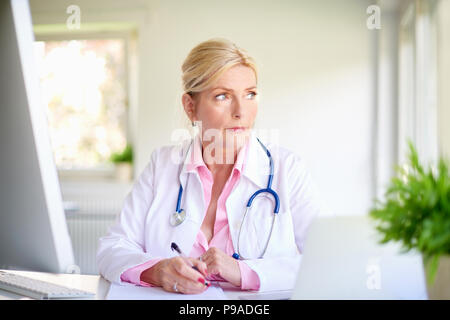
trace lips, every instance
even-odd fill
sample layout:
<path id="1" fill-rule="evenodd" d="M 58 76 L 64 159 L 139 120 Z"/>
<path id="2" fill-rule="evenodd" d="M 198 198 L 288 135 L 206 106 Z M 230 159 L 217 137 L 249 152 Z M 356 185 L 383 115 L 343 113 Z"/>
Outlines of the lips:
<path id="1" fill-rule="evenodd" d="M 246 127 L 233 127 L 231 128 L 227 128 L 228 131 L 234 132 L 238 133 L 236 132 L 241 132 L 246 130 Z"/>

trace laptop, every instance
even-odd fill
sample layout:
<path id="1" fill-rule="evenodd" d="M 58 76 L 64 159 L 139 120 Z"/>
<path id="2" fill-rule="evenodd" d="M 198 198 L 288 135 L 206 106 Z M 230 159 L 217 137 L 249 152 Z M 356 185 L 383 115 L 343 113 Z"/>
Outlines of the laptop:
<path id="1" fill-rule="evenodd" d="M 295 287 L 292 293 L 291 299 L 340 299 L 344 300 L 353 299 L 361 300 L 366 299 L 407 299 L 420 300 L 428 298 L 422 256 L 416 251 L 402 252 L 400 242 L 382 244 L 378 243 L 382 236 L 375 228 L 374 222 L 368 215 L 362 216 L 325 217 L 316 219 L 311 225 L 305 243 L 303 255 Z"/>
<path id="2" fill-rule="evenodd" d="M 241 299 L 262 300 L 313 299 L 342 300 L 409 299 L 418 300 L 427 299 L 427 292 L 422 258 L 420 253 L 413 251 L 402 253 L 400 243 L 378 244 L 381 235 L 376 231 L 373 221 L 367 216 L 318 217 L 310 226 L 306 240 L 296 283 L 293 290 L 282 291 L 262 292 L 239 297 Z"/>

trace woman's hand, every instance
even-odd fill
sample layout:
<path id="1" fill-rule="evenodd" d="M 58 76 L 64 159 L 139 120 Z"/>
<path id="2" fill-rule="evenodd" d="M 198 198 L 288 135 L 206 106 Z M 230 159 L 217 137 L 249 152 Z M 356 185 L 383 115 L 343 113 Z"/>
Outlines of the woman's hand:
<path id="1" fill-rule="evenodd" d="M 235 286 L 240 287 L 241 285 L 241 275 L 239 265 L 237 260 L 230 256 L 226 254 L 221 250 L 215 247 L 211 247 L 208 251 L 201 256 L 201 261 L 206 262 L 207 270 L 208 274 L 220 275 L 221 277 Z"/>
<path id="2" fill-rule="evenodd" d="M 188 294 L 195 294 L 203 292 L 208 287 L 205 285 L 206 269 L 206 264 L 198 259 L 190 258 L 186 258 L 191 261 L 193 265 L 197 267 L 199 271 L 197 271 L 190 266 L 182 257 L 175 257 L 168 259 L 164 259 L 159 262 L 150 268 L 141 273 L 141 280 L 156 286 L 162 287 L 165 291 L 172 292 L 176 292 Z M 174 284 L 176 283 L 177 292 L 174 289 Z"/>

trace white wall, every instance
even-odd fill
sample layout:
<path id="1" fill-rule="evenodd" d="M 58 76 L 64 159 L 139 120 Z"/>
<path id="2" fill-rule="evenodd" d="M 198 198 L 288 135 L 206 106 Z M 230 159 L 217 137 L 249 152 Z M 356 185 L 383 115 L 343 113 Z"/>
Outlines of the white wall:
<path id="1" fill-rule="evenodd" d="M 283 144 L 305 158 L 318 185 L 325 203 L 338 214 L 363 214 L 370 205 L 372 189 L 371 180 L 371 138 L 372 118 L 369 37 L 369 32 L 366 27 L 366 6 L 364 1 L 297 1 L 288 1 L 264 3 L 260 1 L 240 2 L 196 1 L 194 6 L 191 2 L 162 2 L 152 15 L 146 40 L 148 59 L 142 66 L 142 99 L 148 103 L 141 105 L 138 127 L 140 153 L 138 157 L 138 169 L 142 168 L 154 147 L 170 142 L 170 132 L 183 123 L 178 115 L 182 112 L 180 99 L 181 95 L 181 64 L 190 49 L 198 43 L 215 36 L 227 37 L 248 50 L 259 63 L 261 100 L 257 124 L 259 128 L 280 128 Z"/>
<path id="2" fill-rule="evenodd" d="M 279 129 L 283 145 L 298 153 L 305 159 L 321 193 L 324 204 L 337 214 L 364 214 L 372 204 L 373 186 L 373 84 L 373 69 L 370 39 L 373 34 L 366 27 L 368 1 L 359 0 L 283 1 L 205 1 L 115 1 L 59 1 L 40 0 L 31 2 L 35 24 L 50 21 L 65 21 L 65 8 L 70 4 L 80 4 L 83 21 L 105 20 L 109 17 L 124 17 L 129 12 L 139 12 L 139 104 L 136 128 L 136 171 L 141 172 L 155 147 L 170 143 L 171 131 L 186 124 L 181 104 L 181 64 L 191 48 L 200 42 L 218 36 L 228 38 L 245 48 L 256 60 L 259 66 L 260 108 L 256 127 Z"/>

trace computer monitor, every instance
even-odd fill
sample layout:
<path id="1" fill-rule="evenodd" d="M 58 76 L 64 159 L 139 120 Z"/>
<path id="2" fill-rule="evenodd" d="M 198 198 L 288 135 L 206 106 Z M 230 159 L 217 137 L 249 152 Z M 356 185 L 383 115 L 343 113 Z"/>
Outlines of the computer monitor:
<path id="1" fill-rule="evenodd" d="M 33 43 L 34 39 L 29 5 L 27 0 L 0 1 L 0 183 L 0 268 L 61 273 L 69 271 L 74 267 L 74 258 L 71 242 L 66 223 L 56 169 L 51 148 L 45 112 L 40 99 L 38 76 L 34 69 Z"/>

